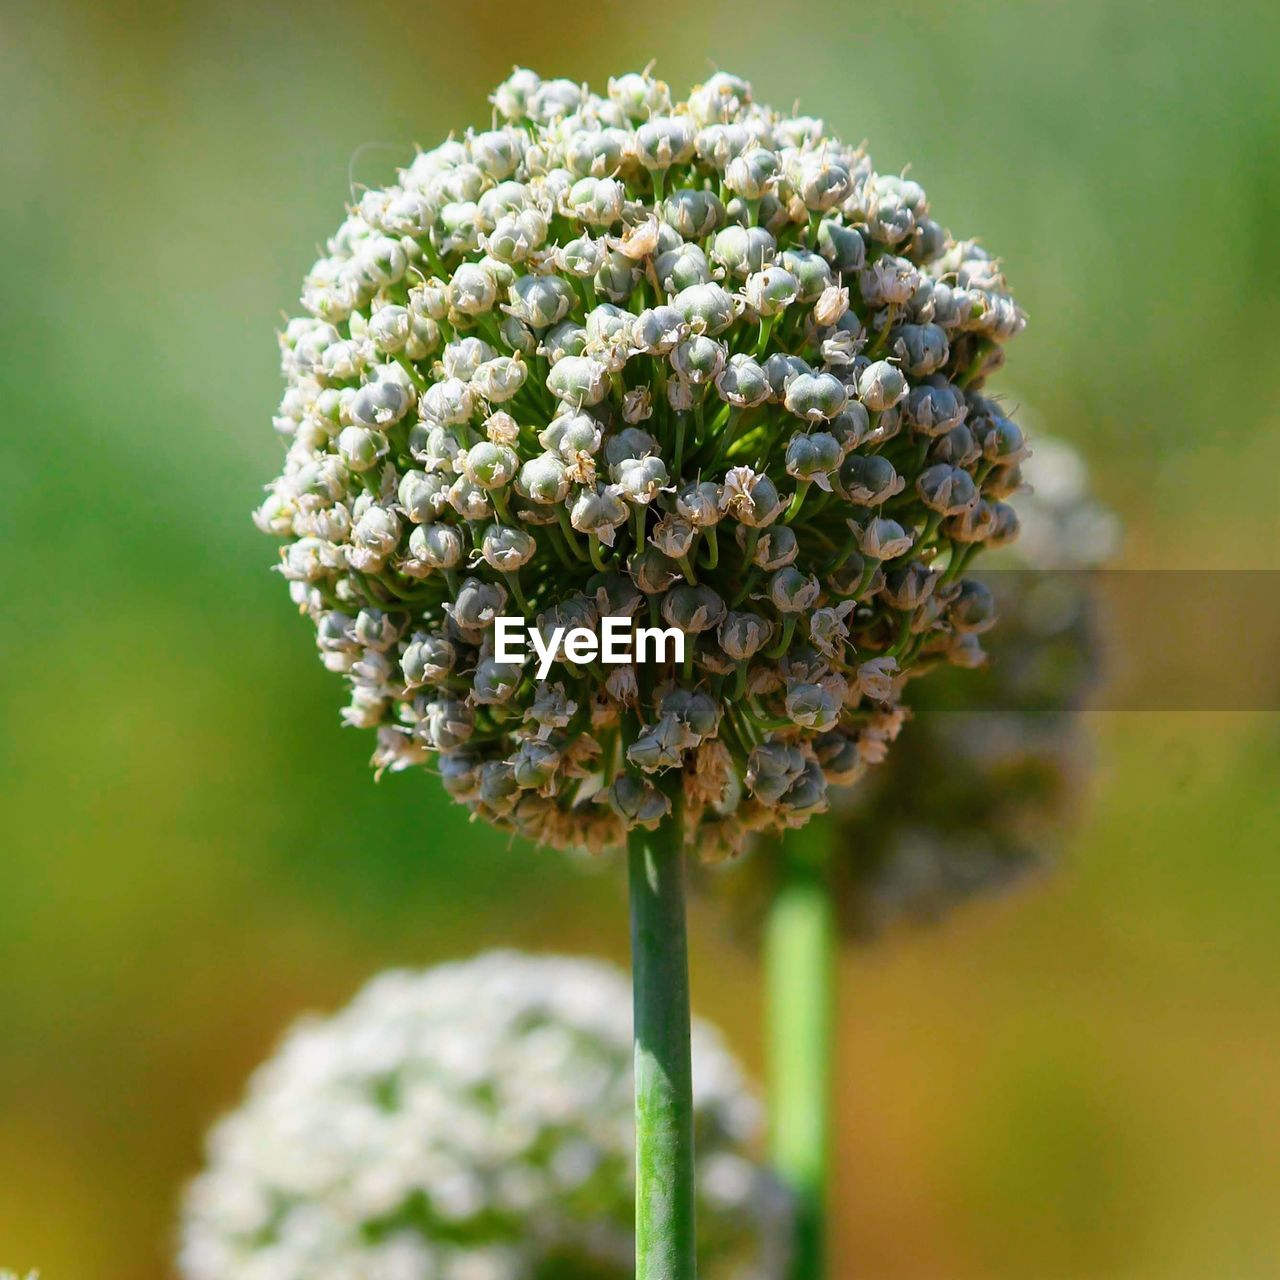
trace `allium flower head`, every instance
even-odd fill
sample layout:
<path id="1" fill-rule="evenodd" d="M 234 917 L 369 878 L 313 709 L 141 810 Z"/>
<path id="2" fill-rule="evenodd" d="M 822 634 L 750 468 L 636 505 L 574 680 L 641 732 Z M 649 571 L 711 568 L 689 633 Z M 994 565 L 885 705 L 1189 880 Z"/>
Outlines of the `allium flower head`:
<path id="1" fill-rule="evenodd" d="M 1089 749 L 1075 714 L 1098 677 L 1101 649 L 1088 572 L 1104 563 L 1114 549 L 1119 529 L 1115 517 L 1089 495 L 1085 463 L 1073 449 L 1058 440 L 1040 439 L 1036 455 L 1005 481 L 1028 489 L 1019 505 L 1025 536 L 980 583 L 970 582 L 952 607 L 965 665 L 984 669 L 913 682 L 903 696 L 911 717 L 904 727 L 901 708 L 883 714 L 885 735 L 901 737 L 881 768 L 865 742 L 841 764 L 861 780 L 838 796 L 833 806 L 829 872 L 844 929 L 855 937 L 866 936 L 899 919 L 934 920 L 971 897 L 997 891 L 1048 865 L 1080 803 Z M 748 916 L 757 914 L 774 893 L 779 865 L 763 848 L 715 876 L 716 891 L 728 894 Z M 893 673 L 870 672 L 864 679 L 889 681 Z M 967 452 L 972 444 L 956 442 L 955 450 Z"/>
<path id="2" fill-rule="evenodd" d="M 339 1015 L 301 1023 L 253 1078 L 246 1101 L 211 1133 L 208 1166 L 186 1197 L 180 1265 L 188 1280 L 549 1280 L 561 1277 L 624 1278 L 634 1273 L 631 1185 L 634 1173 L 630 986 L 625 977 L 602 963 L 576 959 L 493 953 L 421 973 L 393 972 L 377 978 Z M 693 1036 L 700 1270 L 710 1280 L 766 1280 L 783 1274 L 788 1209 L 779 1188 L 751 1154 L 761 1117 L 736 1065 L 711 1027 L 695 1022 Z"/>
<path id="3" fill-rule="evenodd" d="M 1026 451 L 1020 430 L 980 390 L 1023 320 L 988 252 L 942 231 L 918 183 L 875 172 L 866 153 L 826 135 L 821 122 L 770 111 L 740 78 L 718 73 L 681 101 L 647 73 L 613 78 L 603 96 L 520 69 L 492 95 L 497 124 L 418 155 L 389 188 L 365 192 L 305 281 L 302 314 L 280 337 L 287 389 L 274 422 L 289 450 L 256 520 L 284 543 L 279 568 L 315 625 L 324 663 L 351 683 L 346 724 L 377 730 L 376 767 L 436 766 L 452 794 L 489 822 L 556 845 L 601 848 L 664 816 L 682 791 L 684 830 L 708 852 L 739 846 L 747 832 L 800 824 L 823 807 L 850 759 L 882 755 L 901 681 L 931 655 L 967 659 L 954 619 L 965 566 L 980 545 L 1008 543 L 1017 531 L 1005 481 Z M 627 672 L 559 652 L 544 679 L 528 667 L 495 672 L 495 618 L 516 613 L 549 636 L 556 624 L 597 627 L 606 615 L 683 632 L 685 663 L 650 660 Z M 704 693 L 717 713 L 694 726 L 672 697 Z M 550 700 L 572 711 L 550 719 L 534 711 Z"/>

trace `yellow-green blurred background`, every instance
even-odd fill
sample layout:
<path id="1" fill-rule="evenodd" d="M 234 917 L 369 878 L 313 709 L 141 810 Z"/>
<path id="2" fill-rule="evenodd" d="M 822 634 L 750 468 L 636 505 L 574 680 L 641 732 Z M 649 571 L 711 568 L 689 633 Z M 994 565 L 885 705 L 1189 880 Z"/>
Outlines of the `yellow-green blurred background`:
<path id="1" fill-rule="evenodd" d="M 197 1164 L 200 1134 L 298 1010 L 334 1007 L 380 966 L 429 962 L 499 942 L 626 955 L 625 911 L 615 865 L 587 872 L 469 825 L 425 775 L 371 780 L 368 736 L 338 728 L 339 685 L 323 671 L 247 514 L 280 457 L 268 420 L 279 391 L 274 328 L 355 182 L 373 182 L 451 129 L 487 119 L 486 93 L 516 62 L 595 83 L 649 61 L 682 92 L 714 63 L 750 77 L 762 99 L 801 105 L 894 171 L 910 162 L 943 222 L 996 248 L 1031 319 L 1002 385 L 1088 454 L 1099 491 L 1126 519 L 1125 566 L 1280 568 L 1280 402 L 1276 374 L 1280 245 L 1280 12 L 1245 3 L 702 3 L 697 5 L 353 2 L 28 4 L 5 0 L 0 18 L 0 397 L 3 495 L 0 499 L 0 1266 L 41 1266 L 46 1280 L 153 1280 L 167 1273 L 175 1191 Z M 1099 713 L 1094 804 L 1061 874 L 1033 891 L 842 960 L 837 1274 L 875 1280 L 1251 1280 L 1280 1275 L 1280 719 L 1275 714 Z M 701 907 L 694 920 L 695 1002 L 759 1068 L 758 967 Z M 1189 643 L 1174 631 L 1144 638 L 1162 649 Z"/>

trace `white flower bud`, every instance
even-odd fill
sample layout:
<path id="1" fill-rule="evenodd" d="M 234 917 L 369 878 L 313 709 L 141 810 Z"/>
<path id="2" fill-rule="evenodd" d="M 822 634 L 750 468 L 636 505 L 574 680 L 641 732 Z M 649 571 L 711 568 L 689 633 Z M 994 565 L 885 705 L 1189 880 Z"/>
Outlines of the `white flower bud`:
<path id="1" fill-rule="evenodd" d="M 680 313 L 694 331 L 712 336 L 721 333 L 734 323 L 738 313 L 733 297 L 718 284 L 710 283 L 697 285 L 684 289 L 671 300 L 671 306 Z"/>
<path id="2" fill-rule="evenodd" d="M 818 325 L 826 327 L 835 325 L 849 310 L 849 289 L 831 285 L 824 289 L 814 306 L 813 317 Z"/>
<path id="3" fill-rule="evenodd" d="M 781 513 L 783 505 L 776 488 L 767 476 L 758 474 L 748 467 L 736 467 L 730 469 L 725 478 L 720 504 L 722 511 L 732 515 L 744 524 L 754 527 L 762 527 L 772 523 Z"/>
<path id="4" fill-rule="evenodd" d="M 726 167 L 724 181 L 726 188 L 748 200 L 758 200 L 771 190 L 777 179 L 780 167 L 777 155 L 762 147 L 749 147 L 732 160 Z"/>
<path id="5" fill-rule="evenodd" d="M 520 427 L 509 413 L 498 411 L 485 420 L 484 426 L 486 437 L 493 444 L 504 446 L 513 446 L 519 441 Z"/>
<path id="6" fill-rule="evenodd" d="M 475 412 L 476 396 L 470 385 L 456 378 L 448 378 L 429 387 L 422 397 L 420 404 L 420 412 L 424 420 L 435 425 L 446 426 L 468 422 Z"/>
<path id="7" fill-rule="evenodd" d="M 450 487 L 448 497 L 450 505 L 464 520 L 473 521 L 487 518 L 491 515 L 493 508 L 486 489 L 464 475 L 457 478 Z"/>
<path id="8" fill-rule="evenodd" d="M 860 375 L 858 383 L 858 395 L 865 407 L 872 412 L 882 411 L 896 404 L 907 393 L 907 384 L 900 370 L 886 361 L 877 361 L 867 366 Z"/>
<path id="9" fill-rule="evenodd" d="M 653 412 L 650 390 L 646 385 L 629 390 L 624 394 L 623 405 L 623 417 L 626 422 L 633 425 L 651 417 Z"/>
<path id="10" fill-rule="evenodd" d="M 726 605 L 722 598 L 709 587 L 701 585 L 697 586 L 681 583 L 671 588 L 664 597 L 661 608 L 663 618 L 671 625 L 678 627 L 688 634 L 696 634 L 716 628 L 726 615 Z"/>
<path id="11" fill-rule="evenodd" d="M 716 379 L 725 365 L 726 354 L 723 345 L 701 334 L 695 334 L 676 347 L 671 357 L 672 366 L 680 376 L 696 386 L 703 385 Z"/>
<path id="12" fill-rule="evenodd" d="M 837 378 L 827 373 L 804 373 L 787 382 L 783 400 L 784 406 L 789 412 L 810 422 L 818 422 L 833 419 L 843 410 L 849 398 L 847 389 Z"/>
<path id="13" fill-rule="evenodd" d="M 568 275 L 580 279 L 592 279 L 604 264 L 606 247 L 603 243 L 588 236 L 582 236 L 554 250 L 554 259 L 557 267 Z"/>
<path id="14" fill-rule="evenodd" d="M 509 78 L 500 85 L 490 99 L 503 117 L 512 121 L 521 119 L 527 112 L 529 102 L 541 83 L 540 78 L 530 70 L 517 68 Z"/>
<path id="15" fill-rule="evenodd" d="M 771 394 L 770 385 L 763 369 L 755 359 L 743 353 L 737 353 L 729 357 L 723 369 L 715 380 L 717 392 L 729 404 L 738 408 L 749 408 L 764 403 Z"/>
<path id="16" fill-rule="evenodd" d="M 895 519 L 873 518 L 858 530 L 857 539 L 861 553 L 874 561 L 887 561 L 895 559 L 909 551 L 915 539 Z"/>
<path id="17" fill-rule="evenodd" d="M 350 559 L 353 567 L 363 572 L 375 572 L 381 569 L 398 544 L 400 533 L 400 523 L 398 518 L 391 510 L 375 504 L 369 507 L 352 529 Z"/>
<path id="18" fill-rule="evenodd" d="M 509 305 L 504 309 L 534 329 L 545 329 L 563 319 L 571 309 L 575 300 L 572 288 L 566 281 L 554 276 L 522 276 L 515 280 L 509 288 Z"/>
<path id="19" fill-rule="evenodd" d="M 716 524 L 720 519 L 720 503 L 721 493 L 718 485 L 710 481 L 702 481 L 689 484 L 679 491 L 676 501 L 676 512 L 695 528 L 707 528 Z"/>
<path id="20" fill-rule="evenodd" d="M 552 368 L 547 378 L 547 388 L 552 394 L 565 403 L 579 408 L 598 404 L 608 392 L 609 384 L 606 370 L 599 362 L 589 357 L 566 356 Z"/>
<path id="21" fill-rule="evenodd" d="M 528 368 L 518 355 L 512 357 L 501 356 L 477 367 L 470 384 L 481 397 L 493 404 L 509 401 L 517 394 L 526 381 Z"/>
<path id="22" fill-rule="evenodd" d="M 610 227 L 620 219 L 625 198 L 625 191 L 621 183 L 610 177 L 586 177 L 578 180 L 565 194 L 561 202 L 561 211 L 590 225 L 601 227 Z"/>
<path id="23" fill-rule="evenodd" d="M 921 474 L 916 483 L 916 488 L 924 505 L 931 510 L 948 516 L 960 514 L 971 507 L 978 499 L 978 491 L 972 477 L 965 471 L 945 463 L 939 463 L 930 467 Z"/>
<path id="24" fill-rule="evenodd" d="M 892 698 L 894 691 L 894 680 L 898 667 L 896 659 L 892 657 L 878 657 L 859 664 L 857 671 L 857 686 L 860 693 L 871 701 L 886 702 Z"/>
<path id="25" fill-rule="evenodd" d="M 693 156 L 695 133 L 694 125 L 685 118 L 660 116 L 649 119 L 637 129 L 634 139 L 635 156 L 645 169 L 664 171 L 675 165 L 685 163 Z"/>
<path id="26" fill-rule="evenodd" d="M 894 329 L 891 339 L 890 348 L 908 374 L 915 376 L 928 376 L 945 365 L 949 356 L 949 343 L 942 328 L 934 324 L 917 325 L 907 324 Z"/>
<path id="27" fill-rule="evenodd" d="M 650 542 L 665 555 L 674 559 L 678 559 L 688 554 L 694 542 L 696 531 L 692 524 L 678 515 L 668 514 L 661 519 L 650 535 Z"/>
<path id="28" fill-rule="evenodd" d="M 409 552 L 412 557 L 430 569 L 452 569 L 462 562 L 464 545 L 461 532 L 454 526 L 443 524 L 421 524 L 414 528 L 409 538 Z"/>
<path id="29" fill-rule="evenodd" d="M 709 283 L 712 278 L 711 268 L 703 251 L 698 245 L 682 243 L 675 248 L 659 254 L 653 264 L 654 274 L 663 291 L 671 296 L 687 288 Z"/>
<path id="30" fill-rule="evenodd" d="M 515 482 L 515 489 L 521 496 L 535 503 L 548 504 L 558 504 L 567 497 L 570 486 L 564 462 L 554 454 L 546 453 L 523 464 Z"/>
<path id="31" fill-rule="evenodd" d="M 773 573 L 768 581 L 767 598 L 781 613 L 804 613 L 813 608 L 821 593 L 821 586 L 815 576 L 805 574 L 794 566 L 786 566 Z"/>
<path id="32" fill-rule="evenodd" d="M 580 532 L 594 534 L 607 545 L 613 546 L 616 528 L 628 521 L 629 513 L 626 504 L 612 488 L 600 486 L 594 491 L 583 490 L 574 502 L 570 514 L 571 526 Z"/>
<path id="33" fill-rule="evenodd" d="M 357 473 L 367 472 L 378 464 L 389 450 L 388 442 L 383 432 L 359 426 L 351 426 L 344 429 L 338 436 L 337 444 L 339 455 L 350 470 Z"/>
<path id="34" fill-rule="evenodd" d="M 781 313 L 797 299 L 799 292 L 799 283 L 790 272 L 780 267 L 771 266 L 747 276 L 744 288 L 744 296 L 749 307 L 759 316 L 768 317 Z"/>
<path id="35" fill-rule="evenodd" d="M 490 274 L 477 265 L 464 263 L 456 271 L 450 283 L 449 292 L 450 305 L 457 311 L 468 316 L 485 314 L 493 309 L 497 299 L 497 288 Z"/>
<path id="36" fill-rule="evenodd" d="M 619 77 L 611 77 L 606 84 L 609 98 L 620 106 L 628 118 L 635 120 L 645 120 L 656 115 L 661 115 L 671 107 L 670 90 L 666 83 L 646 74 L 629 73 Z"/>
<path id="37" fill-rule="evenodd" d="M 668 486 L 668 474 L 665 465 L 660 457 L 649 455 L 639 458 L 625 458 L 610 467 L 610 474 L 619 495 L 630 501 L 643 505 L 651 503 Z"/>
<path id="38" fill-rule="evenodd" d="M 503 573 L 515 572 L 533 558 L 537 547 L 535 539 L 527 531 L 491 523 L 484 533 L 479 548 L 485 562 L 494 569 Z"/>
<path id="39" fill-rule="evenodd" d="M 667 354 L 689 333 L 689 327 L 682 313 L 671 306 L 665 305 L 643 311 L 637 316 L 632 329 L 632 339 L 638 350 L 650 354 Z"/>
<path id="40" fill-rule="evenodd" d="M 921 275 L 907 259 L 885 256 L 877 259 L 859 273 L 859 286 L 864 302 L 871 307 L 906 304 L 919 287 Z"/>

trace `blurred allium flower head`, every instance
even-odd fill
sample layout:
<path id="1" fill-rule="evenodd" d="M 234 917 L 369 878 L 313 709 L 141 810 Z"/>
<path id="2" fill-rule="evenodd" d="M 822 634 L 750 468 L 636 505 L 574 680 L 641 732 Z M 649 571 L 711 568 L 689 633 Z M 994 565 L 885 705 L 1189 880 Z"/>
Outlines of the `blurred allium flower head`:
<path id="1" fill-rule="evenodd" d="M 605 95 L 519 70 L 494 93 L 495 124 L 418 155 L 389 189 L 365 191 L 304 283 L 303 308 L 280 337 L 287 389 L 274 422 L 289 451 L 256 521 L 284 541 L 280 566 L 296 603 L 313 618 L 323 661 L 352 687 L 345 722 L 377 731 L 376 767 L 395 770 L 434 762 L 450 793 L 490 822 L 555 845 L 600 848 L 662 818 L 680 794 L 686 831 L 708 852 L 739 847 L 746 832 L 800 824 L 827 804 L 827 789 L 882 758 L 899 725 L 895 706 L 905 675 L 925 658 L 970 658 L 964 566 L 979 547 L 1009 543 L 1018 529 L 1009 498 L 1026 448 L 1021 431 L 980 389 L 1023 322 L 997 264 L 978 244 L 945 233 L 917 182 L 875 172 L 866 153 L 825 135 L 820 120 L 782 115 L 756 102 L 746 81 L 719 73 L 680 102 L 647 73 L 611 79 Z M 605 614 L 682 631 L 687 661 L 607 667 L 561 654 L 547 679 L 497 657 L 494 618 L 515 612 L 549 637 L 556 626 L 596 627 Z"/>
<path id="2" fill-rule="evenodd" d="M 861 938 L 899 919 L 935 921 L 960 902 L 1006 888 L 1047 865 L 1081 809 L 1090 748 L 1076 714 L 1097 679 L 1102 655 L 1089 572 L 1107 562 L 1119 537 L 1118 519 L 1089 494 L 1085 461 L 1068 444 L 1039 436 L 1036 453 L 1024 469 L 1029 491 L 1019 500 L 1024 536 L 987 577 L 1002 621 L 997 632 L 974 628 L 992 652 L 974 651 L 982 671 L 948 674 L 913 685 L 905 696 L 912 715 L 888 761 L 836 801 L 831 875 L 846 932 Z M 754 915 L 773 892 L 779 866 L 763 852 L 726 871 L 717 886 L 740 897 Z"/>
<path id="3" fill-rule="evenodd" d="M 498 952 L 420 973 L 392 972 L 376 978 L 342 1013 L 298 1025 L 252 1081 L 246 1101 L 210 1135 L 208 1167 L 187 1192 L 180 1263 L 188 1280 L 604 1280 L 633 1275 L 634 1132 L 629 982 L 609 966 L 587 960 Z M 715 1030 L 695 1021 L 693 1039 L 700 1271 L 709 1280 L 782 1276 L 788 1209 L 779 1187 L 753 1158 L 761 1114 Z"/>

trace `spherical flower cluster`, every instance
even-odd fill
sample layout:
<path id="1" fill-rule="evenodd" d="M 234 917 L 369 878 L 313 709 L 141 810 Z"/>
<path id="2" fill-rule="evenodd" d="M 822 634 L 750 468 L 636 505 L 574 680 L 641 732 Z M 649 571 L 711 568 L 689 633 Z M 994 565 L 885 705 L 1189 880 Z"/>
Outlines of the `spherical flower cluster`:
<path id="1" fill-rule="evenodd" d="M 1102 654 L 1089 573 L 1109 559 L 1118 537 L 1117 519 L 1089 495 L 1085 465 L 1077 452 L 1059 441 L 1041 438 L 1024 471 L 1031 491 L 1019 502 L 1024 534 L 1016 549 L 994 562 L 987 581 L 1000 609 L 1001 627 L 990 638 L 990 661 L 980 672 L 919 682 L 905 694 L 912 716 L 890 758 L 856 787 L 841 792 L 833 808 L 829 874 L 844 931 L 855 938 L 870 937 L 897 919 L 934 921 L 963 900 L 998 891 L 1047 866 L 1080 805 L 1089 749 L 1076 714 L 1097 677 Z M 756 916 L 777 889 L 778 863 L 763 849 L 715 876 L 716 890 L 726 892 L 748 916 Z"/>
<path id="2" fill-rule="evenodd" d="M 552 845 L 601 848 L 662 819 L 679 797 L 686 831 L 707 851 L 739 847 L 747 832 L 800 824 L 825 807 L 827 790 L 881 755 L 900 723 L 894 707 L 906 672 L 930 656 L 972 662 L 984 603 L 960 573 L 978 548 L 1010 542 L 1024 434 L 980 389 L 1024 321 L 995 262 L 975 242 L 950 239 L 915 181 L 875 173 L 866 154 L 825 135 L 821 121 L 769 111 L 738 77 L 718 73 L 680 102 L 647 73 L 611 79 L 605 96 L 519 70 L 494 93 L 495 125 L 418 155 L 389 189 L 366 191 L 304 283 L 302 316 L 281 335 L 287 389 L 274 423 L 289 444 L 285 467 L 256 516 L 261 528 L 286 540 L 279 567 L 315 626 L 323 662 L 351 682 L 345 722 L 377 731 L 379 770 L 434 762 L 449 792 L 491 822 Z M 607 666 L 561 652 L 546 680 L 498 655 L 494 619 L 516 612 L 549 638 L 557 627 L 596 628 L 604 615 L 680 631 L 685 661 Z"/>
<path id="3" fill-rule="evenodd" d="M 393 972 L 375 979 L 342 1013 L 299 1025 L 253 1079 L 246 1102 L 210 1135 L 208 1169 L 193 1184 L 186 1199 L 180 1265 L 188 1280 L 553 1280 L 563 1277 L 622 1280 L 633 1274 L 634 1133 L 629 982 L 602 962 L 498 952 L 420 973 Z M 785 1196 L 751 1155 L 761 1117 L 736 1065 L 711 1027 L 694 1023 L 693 1050 L 700 1272 L 710 1280 L 770 1280 L 783 1274 L 789 1213 Z"/>

